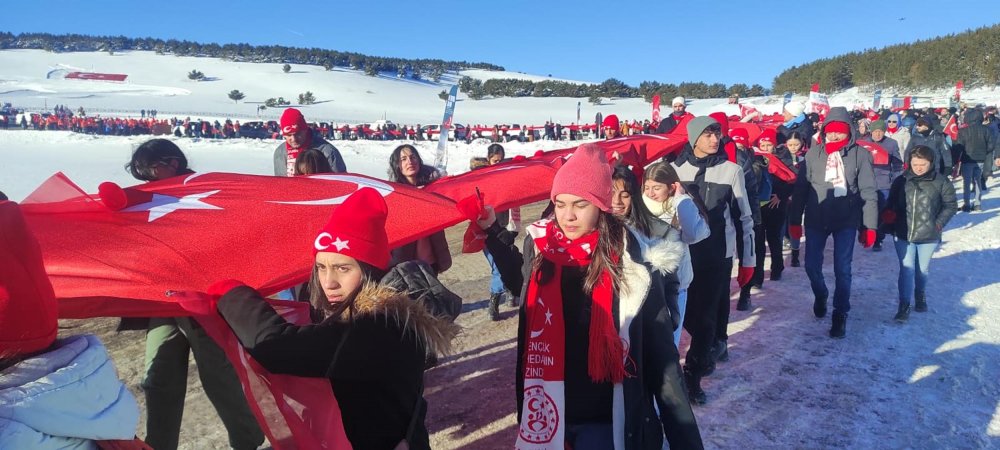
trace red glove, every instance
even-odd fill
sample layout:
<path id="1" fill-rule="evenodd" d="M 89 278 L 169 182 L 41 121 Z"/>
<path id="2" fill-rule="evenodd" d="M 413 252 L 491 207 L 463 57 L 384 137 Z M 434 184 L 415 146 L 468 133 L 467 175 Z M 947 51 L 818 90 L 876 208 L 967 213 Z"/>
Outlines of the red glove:
<path id="1" fill-rule="evenodd" d="M 897 216 L 895 212 L 890 209 L 885 209 L 881 215 L 881 219 L 884 224 L 894 224 L 896 220 Z"/>
<path id="2" fill-rule="evenodd" d="M 737 280 L 740 287 L 743 287 L 748 284 L 753 276 L 755 271 L 755 267 L 740 267 L 738 271 Z"/>
<path id="3" fill-rule="evenodd" d="M 801 225 L 789 225 L 788 230 L 790 237 L 794 240 L 800 240 L 803 234 L 803 229 Z"/>
<path id="4" fill-rule="evenodd" d="M 861 243 L 864 248 L 871 248 L 874 244 L 876 240 L 876 231 L 872 229 L 866 229 L 859 233 L 859 243 Z"/>

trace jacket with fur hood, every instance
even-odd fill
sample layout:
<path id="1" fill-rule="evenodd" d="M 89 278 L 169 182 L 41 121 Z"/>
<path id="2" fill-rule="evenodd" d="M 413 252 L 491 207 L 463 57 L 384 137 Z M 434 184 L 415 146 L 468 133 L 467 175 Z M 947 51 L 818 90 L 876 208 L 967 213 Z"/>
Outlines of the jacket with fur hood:
<path id="1" fill-rule="evenodd" d="M 428 356 L 447 353 L 459 327 L 446 318 L 433 316 L 421 302 L 415 302 L 405 293 L 380 285 L 365 285 L 357 296 L 349 318 L 331 317 L 318 324 L 301 326 L 288 323 L 252 288 L 245 286 L 233 288 L 219 300 L 218 309 L 245 348 L 263 367 L 274 373 L 313 377 L 328 377 L 342 413 L 345 432 L 353 447 L 360 449 L 392 449 L 406 439 L 410 449 L 430 449 L 429 438 L 424 423 L 426 404 L 422 396 L 423 376 Z"/>
<path id="2" fill-rule="evenodd" d="M 594 406 L 575 403 L 570 377 L 591 385 L 582 389 L 590 391 L 604 389 L 611 398 L 607 417 L 611 417 L 615 446 L 618 450 L 661 450 L 665 436 L 671 448 L 698 449 L 703 448 L 701 436 L 686 393 L 681 372 L 678 353 L 672 334 L 677 322 L 677 300 L 678 284 L 676 272 L 683 257 L 682 243 L 678 240 L 649 241 L 632 230 L 626 232 L 626 250 L 621 260 L 624 280 L 629 290 L 614 294 L 612 307 L 620 337 L 626 342 L 630 364 L 629 376 L 619 385 L 593 383 L 585 373 L 566 373 L 566 404 L 567 418 L 571 418 L 575 406 L 586 408 Z M 495 224 L 487 230 L 486 245 L 494 259 L 506 287 L 515 295 L 523 296 L 526 292 L 536 248 L 530 237 L 525 238 L 523 257 L 514 244 L 514 235 Z M 526 303 L 522 297 L 519 315 L 516 389 L 518 420 L 522 409 L 524 378 L 523 368 L 526 340 Z M 582 292 L 582 284 L 564 273 L 561 289 L 564 299 L 575 298 L 584 311 L 590 307 L 590 298 Z M 589 314 L 584 323 L 567 321 L 567 335 L 572 327 L 589 327 Z M 564 311 L 574 302 L 565 301 Z"/>
<path id="3" fill-rule="evenodd" d="M 877 228 L 878 202 L 872 156 L 869 152 L 855 143 L 856 130 L 852 127 L 848 143 L 840 151 L 843 160 L 845 176 L 847 183 L 847 194 L 842 197 L 835 197 L 832 183 L 825 181 L 827 156 L 824 131 L 828 123 L 835 121 L 851 123 L 847 110 L 842 107 L 833 107 L 821 128 L 820 139 L 822 143 L 810 148 L 800 166 L 790 205 L 789 220 L 790 225 L 802 224 L 805 216 L 805 228 L 833 231 L 851 227 L 856 228 L 862 225 L 873 230 Z"/>
<path id="4" fill-rule="evenodd" d="M 708 237 L 710 233 L 708 225 L 693 200 L 687 194 L 675 194 L 669 198 L 669 209 L 643 195 L 642 200 L 653 215 L 660 219 L 653 222 L 650 232 L 652 238 L 682 241 L 684 254 L 677 270 L 677 275 L 680 289 L 687 289 L 693 279 L 693 273 L 689 245 L 694 244 Z"/>

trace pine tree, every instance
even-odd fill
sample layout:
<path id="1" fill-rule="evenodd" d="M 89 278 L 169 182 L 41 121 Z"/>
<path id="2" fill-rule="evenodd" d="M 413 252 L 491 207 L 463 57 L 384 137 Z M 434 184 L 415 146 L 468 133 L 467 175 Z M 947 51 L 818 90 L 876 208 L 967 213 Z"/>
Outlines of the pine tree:
<path id="1" fill-rule="evenodd" d="M 228 95 L 229 99 L 233 100 L 237 103 L 244 98 L 246 98 L 244 94 L 238 90 L 233 89 L 235 90 L 230 91 Z"/>

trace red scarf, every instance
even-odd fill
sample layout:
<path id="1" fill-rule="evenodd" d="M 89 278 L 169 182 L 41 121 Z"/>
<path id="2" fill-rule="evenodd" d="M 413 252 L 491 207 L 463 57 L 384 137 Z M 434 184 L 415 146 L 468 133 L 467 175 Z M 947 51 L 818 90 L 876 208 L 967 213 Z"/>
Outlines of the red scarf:
<path id="1" fill-rule="evenodd" d="M 888 133 L 896 133 L 897 129 L 898 131 L 898 126 L 887 126 L 887 129 Z"/>
<path id="2" fill-rule="evenodd" d="M 524 395 L 519 434 L 516 449 L 562 449 L 565 432 L 565 323 L 561 283 L 562 270 L 566 267 L 585 267 L 593 261 L 593 253 L 597 248 L 599 233 L 595 231 L 575 240 L 568 239 L 558 228 L 554 220 L 546 219 L 529 225 L 528 231 L 543 258 L 556 266 L 552 278 L 542 285 L 538 283 L 537 274 L 531 275 L 525 299 L 527 333 L 524 356 Z M 624 365 L 625 345 L 616 330 L 612 310 L 613 292 L 611 275 L 605 272 L 591 294 L 592 303 L 589 335 L 588 374 L 593 381 L 621 383 L 627 374 Z"/>
<path id="3" fill-rule="evenodd" d="M 295 175 L 295 163 L 299 154 L 300 153 L 310 148 L 312 139 L 312 133 L 310 132 L 306 134 L 306 139 L 300 148 L 292 148 L 287 141 L 285 142 L 286 150 L 286 164 L 287 176 L 291 177 Z"/>
<path id="4" fill-rule="evenodd" d="M 828 155 L 841 150 L 849 143 L 849 139 L 845 139 L 835 142 L 829 142 L 825 143 L 824 149 Z"/>

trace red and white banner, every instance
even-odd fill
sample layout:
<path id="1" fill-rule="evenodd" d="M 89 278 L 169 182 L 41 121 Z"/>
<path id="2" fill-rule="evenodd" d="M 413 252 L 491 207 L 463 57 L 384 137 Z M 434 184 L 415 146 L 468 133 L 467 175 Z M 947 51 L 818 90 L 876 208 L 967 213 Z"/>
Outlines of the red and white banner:
<path id="1" fill-rule="evenodd" d="M 955 100 L 960 102 L 961 98 L 961 92 L 964 86 L 963 80 L 959 80 L 956 84 L 955 89 Z"/>
<path id="2" fill-rule="evenodd" d="M 829 101 L 827 96 L 817 91 L 812 91 L 809 95 L 809 105 L 808 112 L 818 113 L 820 116 L 824 117 L 829 113 L 830 109 Z"/>
<path id="3" fill-rule="evenodd" d="M 652 116 L 652 123 L 659 123 L 661 116 L 660 110 L 661 102 L 660 96 L 661 95 L 657 94 L 653 96 L 652 103 L 653 107 Z"/>
<path id="4" fill-rule="evenodd" d="M 71 72 L 64 77 L 67 78 L 72 79 L 89 80 L 124 82 L 128 75 L 124 74 L 110 74 L 100 73 L 78 72 Z"/>

